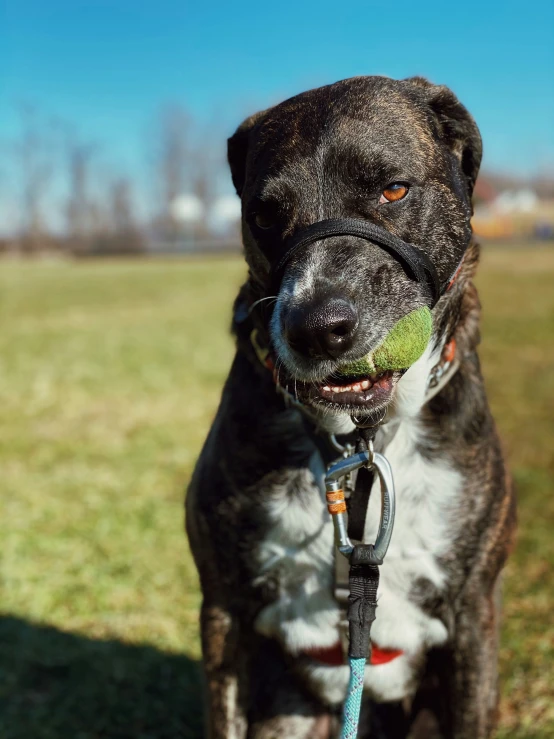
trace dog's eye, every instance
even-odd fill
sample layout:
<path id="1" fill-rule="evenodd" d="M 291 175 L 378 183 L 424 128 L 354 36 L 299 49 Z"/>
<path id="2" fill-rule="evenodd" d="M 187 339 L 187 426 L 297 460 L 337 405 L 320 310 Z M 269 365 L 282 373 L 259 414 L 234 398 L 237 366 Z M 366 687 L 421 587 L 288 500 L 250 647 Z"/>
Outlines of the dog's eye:
<path id="1" fill-rule="evenodd" d="M 402 183 L 392 183 L 383 191 L 378 204 L 384 204 L 388 202 L 393 202 L 398 201 L 402 199 L 407 195 L 409 188 L 408 184 Z"/>
<path id="2" fill-rule="evenodd" d="M 257 227 L 261 229 L 266 230 L 271 228 L 275 225 L 275 221 L 273 219 L 269 214 L 261 213 L 263 212 L 257 212 L 254 217 L 254 221 Z"/>

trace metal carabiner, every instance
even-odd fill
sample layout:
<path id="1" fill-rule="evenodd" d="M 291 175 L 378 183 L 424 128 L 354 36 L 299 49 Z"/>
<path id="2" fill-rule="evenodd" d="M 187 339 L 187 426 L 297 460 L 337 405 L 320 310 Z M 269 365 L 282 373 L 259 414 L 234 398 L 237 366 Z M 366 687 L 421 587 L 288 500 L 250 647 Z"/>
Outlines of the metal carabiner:
<path id="1" fill-rule="evenodd" d="M 346 506 L 344 493 L 339 484 L 339 480 L 346 475 L 364 466 L 376 470 L 380 481 L 381 495 L 381 514 L 378 532 L 372 553 L 372 558 L 375 564 L 381 564 L 389 546 L 392 535 L 395 515 L 395 493 L 392 472 L 389 462 L 384 456 L 373 451 L 373 446 L 370 442 L 368 451 L 359 452 L 330 466 L 325 477 L 326 494 L 329 512 L 332 514 L 337 548 L 348 559 L 354 550 L 354 545 L 347 535 Z"/>

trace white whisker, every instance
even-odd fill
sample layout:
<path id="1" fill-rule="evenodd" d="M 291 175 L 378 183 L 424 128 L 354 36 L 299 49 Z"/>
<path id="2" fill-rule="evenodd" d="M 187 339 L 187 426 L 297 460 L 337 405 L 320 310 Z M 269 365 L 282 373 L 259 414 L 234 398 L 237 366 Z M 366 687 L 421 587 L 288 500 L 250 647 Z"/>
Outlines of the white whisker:
<path id="1" fill-rule="evenodd" d="M 248 314 L 250 315 L 253 310 L 256 306 L 264 301 L 271 300 L 275 300 L 275 302 L 278 298 L 278 296 L 273 295 L 275 296 L 269 296 L 263 297 L 257 300 L 250 306 L 248 310 Z"/>

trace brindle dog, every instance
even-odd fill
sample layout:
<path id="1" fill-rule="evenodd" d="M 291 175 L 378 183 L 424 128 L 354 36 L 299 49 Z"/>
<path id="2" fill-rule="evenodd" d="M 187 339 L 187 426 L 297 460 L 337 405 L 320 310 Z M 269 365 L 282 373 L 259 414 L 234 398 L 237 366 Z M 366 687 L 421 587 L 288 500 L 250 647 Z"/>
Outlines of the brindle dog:
<path id="1" fill-rule="evenodd" d="M 216 417 L 196 469 L 187 498 L 187 528 L 202 586 L 201 632 L 207 684 L 207 733 L 211 738 L 330 737 L 337 734 L 348 669 L 328 658 L 337 644 L 339 609 L 333 597 L 333 531 L 322 488 L 325 467 L 332 459 L 321 442 L 323 429 L 340 435 L 353 431 L 352 416 L 386 410 L 386 421 L 375 441 L 391 463 L 397 490 L 397 520 L 389 552 L 381 569 L 380 599 L 371 640 L 397 656 L 385 663 L 367 665 L 361 737 L 489 738 L 496 721 L 499 575 L 509 552 L 515 527 L 515 503 L 485 393 L 477 353 L 480 307 L 473 279 L 480 251 L 471 238 L 471 198 L 481 159 L 481 138 L 474 120 L 450 90 L 417 77 L 397 82 L 383 77 L 358 77 L 306 92 L 247 119 L 229 140 L 228 153 L 233 181 L 242 200 L 244 248 L 249 272 L 234 309 L 237 350 Z M 340 235 L 314 244 L 290 261 L 277 293 L 270 286 L 270 273 L 286 238 L 318 220 L 348 217 L 370 220 L 427 252 L 443 282 L 460 266 L 455 281 L 433 309 L 433 336 L 425 353 L 406 373 L 388 372 L 347 382 L 332 375 L 338 367 L 368 354 L 402 316 L 427 303 L 427 294 L 391 255 L 361 238 Z M 429 376 L 453 338 L 460 368 L 434 398 L 425 397 Z M 253 327 L 274 354 L 277 380 L 304 404 L 304 412 L 277 391 L 272 373 L 260 362 L 249 336 Z M 364 540 L 373 542 L 379 515 L 379 493 L 372 492 Z"/>

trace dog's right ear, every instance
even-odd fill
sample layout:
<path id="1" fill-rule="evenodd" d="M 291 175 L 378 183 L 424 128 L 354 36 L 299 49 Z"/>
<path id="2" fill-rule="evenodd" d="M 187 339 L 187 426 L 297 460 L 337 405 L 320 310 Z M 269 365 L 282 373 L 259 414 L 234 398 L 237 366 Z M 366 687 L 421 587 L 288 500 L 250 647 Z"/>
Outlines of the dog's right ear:
<path id="1" fill-rule="evenodd" d="M 266 111 L 261 111 L 249 117 L 241 124 L 233 135 L 228 139 L 227 146 L 227 157 L 231 172 L 232 180 L 238 195 L 241 196 L 244 187 L 246 174 L 246 166 L 251 134 L 254 127 L 263 116 Z"/>
<path id="2" fill-rule="evenodd" d="M 403 81 L 414 87 L 422 93 L 424 101 L 435 116 L 439 127 L 441 138 L 458 160 L 462 171 L 466 178 L 469 195 L 472 195 L 480 166 L 482 155 L 482 142 L 479 130 L 472 116 L 447 86 L 436 85 L 421 77 L 412 77 Z"/>

